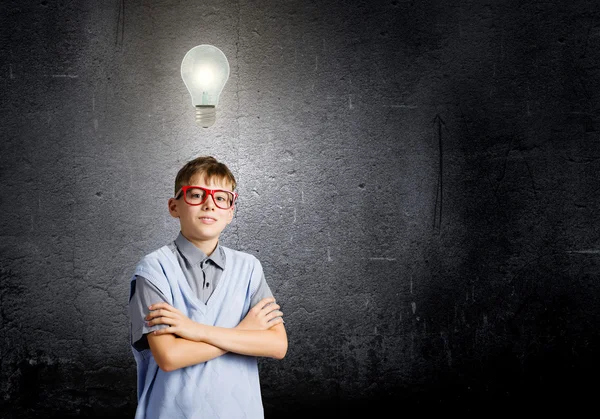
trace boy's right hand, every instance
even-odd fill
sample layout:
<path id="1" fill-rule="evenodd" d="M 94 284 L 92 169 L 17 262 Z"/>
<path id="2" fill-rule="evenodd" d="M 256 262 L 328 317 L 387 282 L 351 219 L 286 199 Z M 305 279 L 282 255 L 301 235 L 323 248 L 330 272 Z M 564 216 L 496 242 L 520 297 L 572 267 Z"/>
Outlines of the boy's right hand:
<path id="1" fill-rule="evenodd" d="M 244 318 L 235 328 L 245 330 L 266 330 L 278 324 L 284 323 L 282 317 L 283 313 L 279 310 L 280 306 L 275 302 L 275 298 L 271 297 L 268 297 L 263 299 L 253 307 L 252 307 Z"/>

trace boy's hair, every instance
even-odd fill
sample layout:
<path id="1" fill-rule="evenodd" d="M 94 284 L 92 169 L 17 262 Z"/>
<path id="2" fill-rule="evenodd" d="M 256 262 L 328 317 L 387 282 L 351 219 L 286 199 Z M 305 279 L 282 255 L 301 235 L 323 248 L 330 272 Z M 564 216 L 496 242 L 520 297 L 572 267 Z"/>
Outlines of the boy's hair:
<path id="1" fill-rule="evenodd" d="M 206 182 L 216 179 L 230 183 L 232 186 L 232 191 L 234 191 L 236 187 L 236 181 L 234 176 L 226 165 L 217 161 L 213 156 L 200 156 L 186 163 L 178 172 L 175 181 L 175 186 L 174 195 L 180 190 L 182 186 L 188 185 L 192 177 L 199 174 L 203 174 Z"/>

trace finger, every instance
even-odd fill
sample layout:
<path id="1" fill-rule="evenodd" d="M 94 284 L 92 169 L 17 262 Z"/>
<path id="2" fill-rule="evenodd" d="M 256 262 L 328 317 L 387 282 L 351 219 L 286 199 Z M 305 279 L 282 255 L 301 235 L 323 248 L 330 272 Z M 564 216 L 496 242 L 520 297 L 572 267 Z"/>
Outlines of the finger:
<path id="1" fill-rule="evenodd" d="M 152 304 L 149 307 L 150 310 L 154 310 L 162 308 L 168 308 L 172 307 L 172 306 L 165 302 L 160 302 Z"/>
<path id="2" fill-rule="evenodd" d="M 276 303 L 272 303 L 267 305 L 261 310 L 263 310 L 267 313 L 280 309 L 280 306 Z"/>
<path id="3" fill-rule="evenodd" d="M 266 308 L 260 312 L 261 316 L 265 317 L 265 318 L 269 319 L 273 317 L 276 317 L 278 312 L 279 312 L 278 307 L 277 308 L 273 308 L 269 307 L 268 309 Z M 275 314 L 271 316 L 272 313 L 276 313 Z"/>
<path id="4" fill-rule="evenodd" d="M 283 312 L 278 310 L 275 310 L 268 314 L 265 318 L 269 321 L 275 318 L 284 316 L 283 315 Z"/>
<path id="5" fill-rule="evenodd" d="M 275 303 L 275 298 L 273 297 L 266 297 L 259 301 L 259 303 L 257 304 L 261 309 L 268 304 L 273 303 Z"/>
<path id="6" fill-rule="evenodd" d="M 156 317 L 176 317 L 176 314 L 170 311 L 163 309 L 158 309 L 160 310 L 155 310 L 150 312 L 146 317 L 147 320 L 149 320 Z"/>
<path id="7" fill-rule="evenodd" d="M 159 329 L 152 332 L 153 335 L 160 335 L 171 334 L 175 334 L 175 328 L 173 327 L 166 327 L 168 328 Z"/>
<path id="8" fill-rule="evenodd" d="M 163 309 L 171 311 L 177 311 L 174 307 L 169 304 L 165 302 L 161 302 L 150 305 L 149 308 L 150 310 L 154 310 Z"/>
<path id="9" fill-rule="evenodd" d="M 147 325 L 150 326 L 162 324 L 171 325 L 175 325 L 176 323 L 176 319 L 171 318 L 167 317 L 158 317 L 153 319 L 146 322 Z"/>
<path id="10" fill-rule="evenodd" d="M 282 317 L 276 317 L 268 321 L 269 328 L 275 325 L 284 323 L 284 321 Z"/>
<path id="11" fill-rule="evenodd" d="M 162 303 L 159 305 L 153 305 L 151 306 L 153 310 L 160 309 L 165 310 L 170 312 L 178 314 L 182 314 L 181 311 L 176 308 L 172 306 L 167 303 Z"/>

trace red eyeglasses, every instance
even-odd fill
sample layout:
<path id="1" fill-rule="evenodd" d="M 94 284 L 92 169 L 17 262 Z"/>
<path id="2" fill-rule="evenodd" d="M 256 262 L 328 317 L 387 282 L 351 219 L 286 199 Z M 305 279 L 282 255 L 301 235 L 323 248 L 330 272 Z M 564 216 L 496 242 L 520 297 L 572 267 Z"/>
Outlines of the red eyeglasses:
<path id="1" fill-rule="evenodd" d="M 218 208 L 223 209 L 230 209 L 239 195 L 237 193 L 225 190 L 217 189 L 209 189 L 198 186 L 194 186 L 188 185 L 181 188 L 179 192 L 175 195 L 175 199 L 179 199 L 183 195 L 185 201 L 188 205 L 195 206 L 203 204 L 207 199 L 208 196 L 212 196 L 213 201 Z"/>

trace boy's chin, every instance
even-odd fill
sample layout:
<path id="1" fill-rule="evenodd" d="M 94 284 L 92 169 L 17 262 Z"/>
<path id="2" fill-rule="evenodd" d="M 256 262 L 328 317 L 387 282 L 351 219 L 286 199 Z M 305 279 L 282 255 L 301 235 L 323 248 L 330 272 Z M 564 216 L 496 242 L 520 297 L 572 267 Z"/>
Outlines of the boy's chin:
<path id="1" fill-rule="evenodd" d="M 221 230 L 214 229 L 210 229 L 212 231 L 205 231 L 209 229 L 192 229 L 194 230 L 182 230 L 183 235 L 190 240 L 205 241 L 218 240 L 221 233 Z"/>

